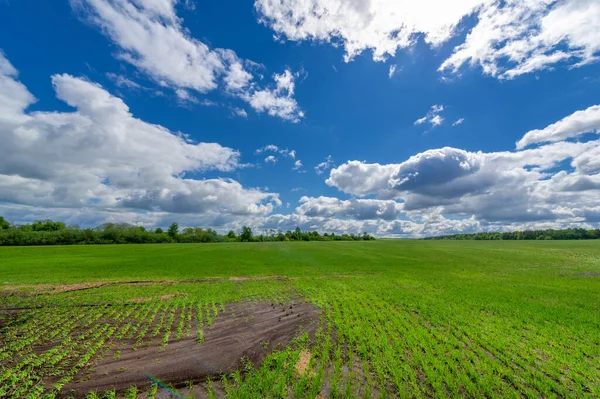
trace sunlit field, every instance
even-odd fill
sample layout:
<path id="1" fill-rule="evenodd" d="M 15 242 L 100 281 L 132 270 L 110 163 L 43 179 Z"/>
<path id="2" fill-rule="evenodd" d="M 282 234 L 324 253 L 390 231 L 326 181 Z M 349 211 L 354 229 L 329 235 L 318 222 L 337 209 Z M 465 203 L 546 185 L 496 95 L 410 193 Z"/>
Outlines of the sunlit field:
<path id="1" fill-rule="evenodd" d="M 302 242 L 24 247 L 0 247 L 0 397 L 127 397 L 234 398 L 477 397 L 600 397 L 600 243 L 596 241 L 413 241 L 381 240 L 365 242 Z"/>

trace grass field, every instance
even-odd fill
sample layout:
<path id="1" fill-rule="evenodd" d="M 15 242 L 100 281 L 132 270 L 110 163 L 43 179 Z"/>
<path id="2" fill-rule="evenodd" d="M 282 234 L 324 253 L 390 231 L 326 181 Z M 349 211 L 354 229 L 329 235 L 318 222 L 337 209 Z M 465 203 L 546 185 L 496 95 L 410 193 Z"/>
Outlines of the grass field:
<path id="1" fill-rule="evenodd" d="M 38 247 L 0 247 L 0 397 L 175 397 L 281 398 L 370 397 L 544 397 L 600 397 L 600 242 L 593 241 L 413 241 L 380 240 L 368 242 L 317 242 Z"/>

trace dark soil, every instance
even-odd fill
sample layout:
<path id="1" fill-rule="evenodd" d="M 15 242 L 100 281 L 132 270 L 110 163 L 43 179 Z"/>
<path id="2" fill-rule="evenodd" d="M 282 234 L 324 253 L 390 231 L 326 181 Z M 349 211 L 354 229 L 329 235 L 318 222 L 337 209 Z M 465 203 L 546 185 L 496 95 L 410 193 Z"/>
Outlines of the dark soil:
<path id="1" fill-rule="evenodd" d="M 312 336 L 317 328 L 319 315 L 318 308 L 308 303 L 294 303 L 290 310 L 290 303 L 284 306 L 278 304 L 241 302 L 226 306 L 226 311 L 218 315 L 212 326 L 204 328 L 204 343 L 200 344 L 196 342 L 197 330 L 195 325 L 188 337 L 172 341 L 163 348 L 157 339 L 150 346 L 142 346 L 133 351 L 133 345 L 129 343 L 124 346 L 118 359 L 114 359 L 110 352 L 89 369 L 80 371 L 71 383 L 63 387 L 64 396 L 84 397 L 89 391 L 123 390 L 134 385 L 141 389 L 149 388 L 151 377 L 176 388 L 184 386 L 189 382 L 198 383 L 206 381 L 208 377 L 218 379 L 221 373 L 229 373 L 237 369 L 243 369 L 243 361 L 249 361 L 255 365 L 259 365 L 271 350 L 286 347 L 294 337 L 307 333 Z"/>

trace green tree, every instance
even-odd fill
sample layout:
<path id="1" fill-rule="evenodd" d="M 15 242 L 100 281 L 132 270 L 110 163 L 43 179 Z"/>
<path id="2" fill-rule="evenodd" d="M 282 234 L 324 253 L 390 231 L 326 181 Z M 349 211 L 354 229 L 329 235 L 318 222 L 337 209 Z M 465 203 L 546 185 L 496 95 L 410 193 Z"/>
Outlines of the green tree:
<path id="1" fill-rule="evenodd" d="M 65 224 L 61 222 L 55 222 L 51 220 L 38 220 L 31 225 L 32 230 L 35 231 L 57 231 L 65 229 Z"/>
<path id="2" fill-rule="evenodd" d="M 230 230 L 227 235 L 227 238 L 230 239 L 236 239 L 236 235 L 234 231 L 232 230 Z"/>
<path id="3" fill-rule="evenodd" d="M 155 229 L 154 233 L 157 234 L 162 234 L 165 232 L 159 227 Z"/>
<path id="4" fill-rule="evenodd" d="M 252 229 L 248 226 L 243 226 L 241 231 L 240 236 L 241 241 L 249 242 L 252 241 L 253 235 Z"/>
<path id="5" fill-rule="evenodd" d="M 5 217 L 0 216 L 0 230 L 8 230 L 10 227 L 10 223 L 3 218 Z"/>
<path id="6" fill-rule="evenodd" d="M 167 233 L 172 239 L 175 239 L 177 236 L 179 232 L 179 228 L 177 223 L 175 222 L 173 222 L 169 227 Z"/>

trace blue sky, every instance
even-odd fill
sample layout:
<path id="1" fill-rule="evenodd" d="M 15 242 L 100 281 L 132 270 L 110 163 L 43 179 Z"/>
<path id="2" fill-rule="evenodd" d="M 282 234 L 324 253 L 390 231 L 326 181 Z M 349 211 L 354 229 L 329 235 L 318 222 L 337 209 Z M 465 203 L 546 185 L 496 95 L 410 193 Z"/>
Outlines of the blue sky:
<path id="1" fill-rule="evenodd" d="M 46 217 L 89 227 L 111 220 L 154 226 L 167 226 L 171 221 L 226 230 L 248 224 L 258 229 L 317 229 L 323 231 L 369 232 L 381 236 L 412 237 L 459 232 L 556 227 L 597 227 L 600 220 L 600 99 L 600 4 L 591 0 L 504 2 L 477 0 L 411 2 L 388 0 L 256 0 L 252 2 L 151 0 L 78 0 L 49 2 L 0 0 L 0 131 L 6 154 L 0 162 L 0 213 L 19 224 Z"/>

